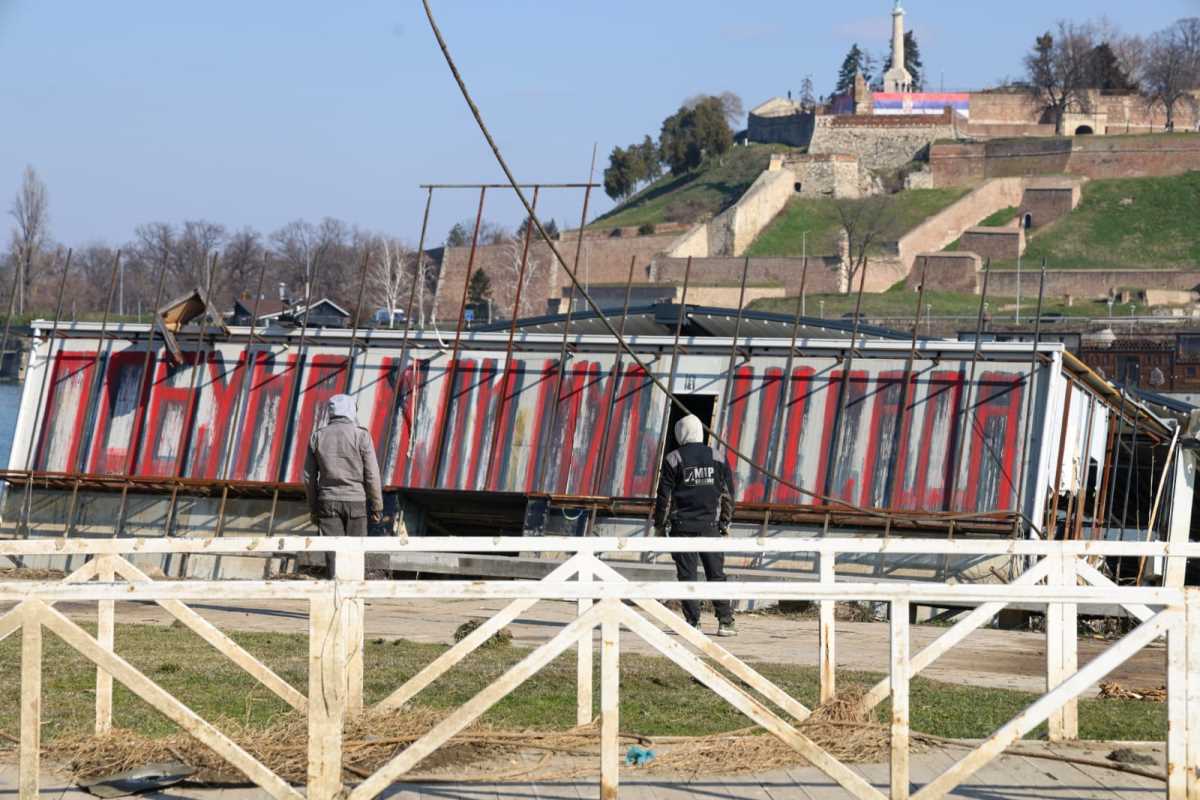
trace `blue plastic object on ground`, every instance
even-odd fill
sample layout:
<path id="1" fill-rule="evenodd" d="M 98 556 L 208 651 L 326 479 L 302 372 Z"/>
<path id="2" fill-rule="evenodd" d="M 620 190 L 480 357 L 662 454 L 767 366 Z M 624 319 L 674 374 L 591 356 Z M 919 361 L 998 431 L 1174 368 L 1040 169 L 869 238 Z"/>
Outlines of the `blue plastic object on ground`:
<path id="1" fill-rule="evenodd" d="M 643 748 L 637 745 L 632 745 L 628 750 L 625 758 L 626 764 L 635 767 L 643 766 L 651 761 L 655 758 L 655 752 L 649 749 Z"/>

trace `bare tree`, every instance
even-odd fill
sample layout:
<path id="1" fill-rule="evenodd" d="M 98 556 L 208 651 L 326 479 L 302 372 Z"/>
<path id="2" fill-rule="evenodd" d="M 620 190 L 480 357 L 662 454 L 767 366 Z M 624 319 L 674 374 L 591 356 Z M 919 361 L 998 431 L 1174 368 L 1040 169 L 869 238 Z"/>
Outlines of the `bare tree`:
<path id="1" fill-rule="evenodd" d="M 311 296 L 315 299 L 321 295 L 324 287 L 346 288 L 345 262 L 349 230 L 344 222 L 326 217 L 318 226 L 299 219 L 289 223 L 271 235 L 271 240 L 275 245 L 277 255 L 283 266 L 287 280 L 301 296 Z"/>
<path id="2" fill-rule="evenodd" d="M 376 256 L 370 263 L 367 275 L 367 292 L 387 309 L 390 328 L 394 320 L 393 312 L 406 304 L 416 277 L 417 266 L 414 252 L 412 248 L 396 238 L 384 235 L 377 237 L 375 242 Z"/>
<path id="3" fill-rule="evenodd" d="M 1143 91 L 1150 108 L 1161 107 L 1165 112 L 1167 130 L 1174 130 L 1176 114 L 1183 106 L 1197 110 L 1198 102 L 1194 90 L 1200 83 L 1200 18 L 1187 18 L 1150 37 L 1141 77 Z"/>
<path id="4" fill-rule="evenodd" d="M 229 236 L 223 249 L 218 284 L 226 294 L 221 296 L 222 300 L 231 300 L 237 297 L 251 298 L 258 286 L 258 278 L 265 255 L 261 234 L 248 226 Z"/>
<path id="5" fill-rule="evenodd" d="M 863 271 L 874 248 L 890 238 L 894 233 L 889 222 L 892 199 L 886 195 L 878 195 L 856 200 L 840 199 L 835 202 L 841 228 L 845 236 L 847 251 L 844 261 L 846 280 L 845 293 L 851 292 L 858 278 Z"/>
<path id="6" fill-rule="evenodd" d="M 14 288 L 16 292 L 15 311 L 19 314 L 25 313 L 26 299 L 31 291 L 34 277 L 46 253 L 48 238 L 48 196 L 45 184 L 40 180 L 32 166 L 27 165 L 23 174 L 22 182 L 10 211 L 15 223 L 12 231 L 11 252 L 15 272 Z"/>
<path id="7" fill-rule="evenodd" d="M 1091 26 L 1059 21 L 1056 35 L 1048 31 L 1037 38 L 1034 50 L 1025 57 L 1028 87 L 1044 108 L 1054 119 L 1056 131 L 1059 135 L 1064 134 L 1064 116 L 1073 109 L 1088 111 L 1087 77 L 1090 71 L 1091 55 L 1095 45 L 1095 36 Z"/>
<path id="8" fill-rule="evenodd" d="M 524 250 L 524 234 L 519 238 L 504 244 L 502 261 L 499 263 L 496 290 L 496 306 L 500 313 L 520 317 L 533 313 L 537 307 L 531 288 L 540 280 L 547 263 L 539 258 L 536 250 L 532 246 L 526 260 L 524 274 L 520 289 L 520 306 L 514 309 L 517 299 L 518 280 L 521 276 L 521 261 Z"/>

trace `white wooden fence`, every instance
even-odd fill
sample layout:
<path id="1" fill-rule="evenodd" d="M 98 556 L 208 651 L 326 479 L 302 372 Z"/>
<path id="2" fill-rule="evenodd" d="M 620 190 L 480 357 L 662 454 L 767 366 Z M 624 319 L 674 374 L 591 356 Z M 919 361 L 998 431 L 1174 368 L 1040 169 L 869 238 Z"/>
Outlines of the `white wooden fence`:
<path id="1" fill-rule="evenodd" d="M 307 710 L 309 728 L 308 799 L 330 800 L 342 793 L 342 737 L 345 718 L 363 709 L 363 615 L 365 599 L 504 598 L 511 603 L 377 704 L 382 708 L 399 708 L 539 600 L 576 601 L 577 618 L 365 780 L 348 790 L 349 800 L 373 798 L 562 653 L 573 647 L 578 653 L 578 722 L 593 722 L 593 630 L 601 630 L 600 710 L 601 798 L 618 794 L 618 712 L 621 634 L 640 637 L 861 800 L 886 797 L 856 771 L 819 748 L 796 727 L 811 710 L 665 607 L 661 601 L 675 599 L 813 600 L 820 603 L 821 699 L 836 695 L 834 603 L 863 599 L 891 604 L 890 675 L 867 693 L 870 706 L 892 698 L 890 799 L 909 798 L 909 680 L 1011 602 L 1046 604 L 1047 692 L 940 776 L 911 795 L 916 800 L 939 799 L 1045 720 L 1054 741 L 1077 737 L 1077 697 L 1155 638 L 1166 635 L 1168 692 L 1167 798 L 1200 800 L 1200 591 L 1181 586 L 1186 557 L 1200 557 L 1199 544 L 882 539 L 427 538 L 395 539 L 273 538 L 52 540 L 0 541 L 0 556 L 86 555 L 92 558 L 61 582 L 0 581 L 0 604 L 15 605 L 0 616 L 0 639 L 22 631 L 20 770 L 21 800 L 38 797 L 42 678 L 42 632 L 46 628 L 97 665 L 96 731 L 111 730 L 113 678 L 210 747 L 273 797 L 296 800 L 304 795 L 113 651 L 114 601 L 154 600 L 297 710 Z M 231 600 L 307 599 L 310 605 L 309 683 L 306 697 L 185 604 L 218 596 Z M 811 553 L 820 557 L 820 582 L 642 583 L 627 581 L 598 557 L 612 552 L 680 552 Z M 153 581 L 124 557 L 136 553 L 198 553 L 209 554 L 336 552 L 336 578 L 328 581 Z M 520 551 L 569 554 L 565 561 L 541 581 L 364 581 L 367 552 L 508 553 Z M 1007 555 L 1027 561 L 1022 577 L 1008 585 L 837 582 L 834 567 L 839 554 Z M 1076 649 L 1076 616 L 1081 605 L 1120 605 L 1141 624 L 1080 669 Z M 1167 587 L 1116 587 L 1088 561 L 1104 555 L 1167 557 Z M 915 603 L 977 607 L 920 652 L 910 652 L 909 606 Z M 97 601 L 99 624 L 95 638 L 52 606 L 62 601 Z M 716 664 L 737 678 L 733 681 L 709 664 Z"/>

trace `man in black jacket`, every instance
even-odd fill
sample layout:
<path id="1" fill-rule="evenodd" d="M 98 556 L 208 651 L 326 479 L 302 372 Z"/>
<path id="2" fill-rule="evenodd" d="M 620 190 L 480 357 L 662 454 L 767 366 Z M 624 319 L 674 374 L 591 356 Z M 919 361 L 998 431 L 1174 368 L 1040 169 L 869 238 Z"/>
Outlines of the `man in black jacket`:
<path id="1" fill-rule="evenodd" d="M 726 536 L 733 516 L 733 476 L 727 465 L 715 458 L 711 448 L 703 443 L 703 427 L 698 417 L 689 415 L 675 424 L 675 437 L 680 447 L 667 455 L 659 481 L 654 516 L 656 535 L 662 535 L 669 524 L 669 536 Z M 673 553 L 679 582 L 696 582 L 698 561 L 703 564 L 706 581 L 725 582 L 724 553 Z M 719 622 L 717 636 L 737 635 L 730 601 L 717 599 L 713 604 Z M 694 599 L 682 602 L 685 618 L 693 627 L 700 628 L 700 603 Z"/>

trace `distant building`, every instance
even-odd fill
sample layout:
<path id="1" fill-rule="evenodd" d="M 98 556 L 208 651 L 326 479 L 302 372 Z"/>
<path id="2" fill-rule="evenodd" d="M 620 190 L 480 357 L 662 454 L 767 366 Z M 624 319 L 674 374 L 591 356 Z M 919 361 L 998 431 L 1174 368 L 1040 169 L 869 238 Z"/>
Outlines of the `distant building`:
<path id="1" fill-rule="evenodd" d="M 298 326 L 306 324 L 311 327 L 344 328 L 349 326 L 352 314 L 327 297 L 311 303 L 311 311 L 305 313 L 306 306 L 303 302 L 291 303 L 274 299 L 263 299 L 257 302 L 257 326 L 279 325 L 288 326 Z M 229 324 L 237 326 L 249 326 L 255 312 L 256 302 L 252 299 L 240 299 L 235 301 L 234 308 L 229 317 Z"/>

